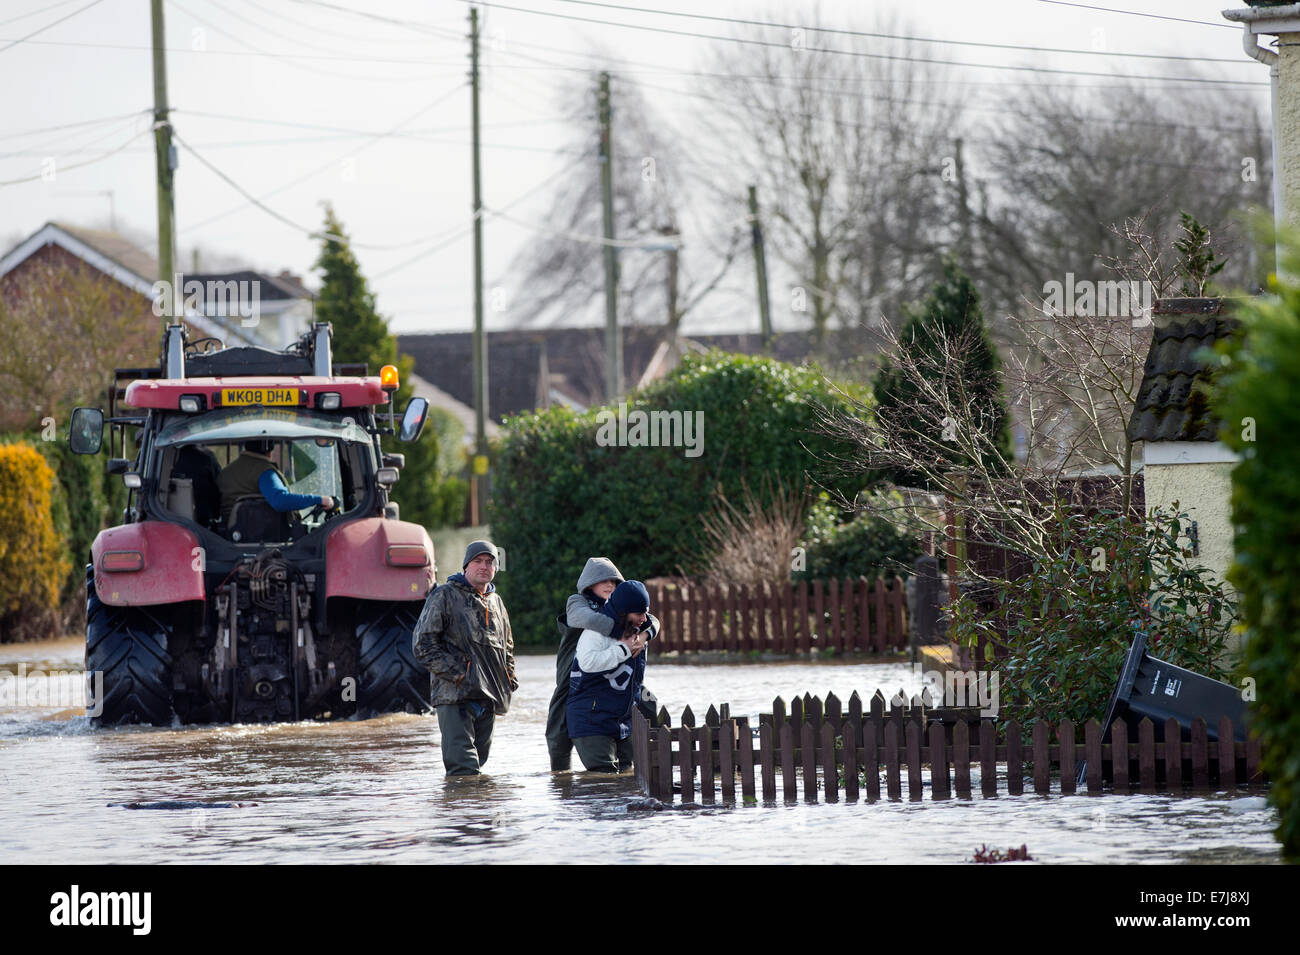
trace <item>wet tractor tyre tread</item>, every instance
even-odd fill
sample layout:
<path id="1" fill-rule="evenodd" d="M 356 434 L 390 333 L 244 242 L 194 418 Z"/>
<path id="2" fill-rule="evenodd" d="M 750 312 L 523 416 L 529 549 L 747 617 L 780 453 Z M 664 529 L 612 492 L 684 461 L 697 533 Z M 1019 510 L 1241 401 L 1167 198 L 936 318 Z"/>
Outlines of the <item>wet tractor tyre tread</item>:
<path id="1" fill-rule="evenodd" d="M 171 686 L 173 662 L 169 653 L 166 627 L 146 611 L 139 608 L 108 606 L 98 598 L 92 572 L 88 567 L 87 580 L 86 671 L 88 675 L 100 671 L 103 675 L 101 709 L 99 716 L 91 716 L 92 724 L 108 726 L 129 723 L 171 725 L 173 715 Z"/>
<path id="2" fill-rule="evenodd" d="M 414 657 L 413 632 L 422 604 L 410 601 L 410 606 L 399 604 L 359 610 L 356 625 L 360 679 L 357 692 L 357 712 L 361 717 L 388 712 L 404 712 L 425 713 L 431 710 L 431 675 Z"/>

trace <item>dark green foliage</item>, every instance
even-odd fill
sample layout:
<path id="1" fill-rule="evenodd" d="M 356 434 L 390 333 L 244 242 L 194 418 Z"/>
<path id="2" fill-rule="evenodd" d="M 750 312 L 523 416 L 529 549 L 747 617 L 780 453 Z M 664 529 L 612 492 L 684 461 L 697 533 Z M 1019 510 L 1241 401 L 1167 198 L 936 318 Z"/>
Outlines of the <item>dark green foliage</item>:
<path id="1" fill-rule="evenodd" d="M 1226 366 L 1219 382 L 1216 406 L 1224 426 L 1220 438 L 1242 458 L 1233 470 L 1232 509 L 1235 561 L 1227 576 L 1240 593 L 1246 675 L 1256 680 L 1252 720 L 1262 739 L 1264 769 L 1271 781 L 1270 800 L 1280 812 L 1277 833 L 1285 857 L 1300 861 L 1300 626 L 1300 587 L 1296 586 L 1295 561 L 1300 533 L 1300 414 L 1295 389 L 1300 377 L 1300 287 L 1289 281 L 1273 287 L 1279 299 L 1241 299 L 1236 312 L 1244 327 L 1244 336 L 1222 346 Z M 1300 248 L 1293 240 L 1286 249 L 1286 272 L 1295 276 L 1300 265 Z"/>
<path id="2" fill-rule="evenodd" d="M 1103 510 L 1090 516 L 1059 507 L 1055 524 L 1060 540 L 1071 542 L 1052 557 L 1035 560 L 1031 571 L 1018 579 L 993 582 L 994 613 L 982 613 L 970 596 L 963 595 L 953 606 L 949 634 L 971 649 L 987 640 L 985 658 L 976 665 L 1000 671 L 1000 718 L 1016 718 L 1027 733 L 1039 719 L 1054 726 L 1067 717 L 1078 726 L 1089 719 L 1101 720 L 1137 628 L 1148 633 L 1148 651 L 1158 658 L 1216 679 L 1225 679 L 1222 651 L 1236 615 L 1232 591 L 1192 560 L 1180 537 L 1191 528 L 1186 514 L 1154 509 L 1145 523 L 1132 522 L 1117 511 Z M 991 658 L 996 649 L 1006 656 Z"/>
<path id="3" fill-rule="evenodd" d="M 703 411 L 703 453 L 688 458 L 683 447 L 605 447 L 597 442 L 601 410 L 616 414 L 618 409 L 595 409 L 581 416 L 561 407 L 510 420 L 497 460 L 489 517 L 496 542 L 508 550 L 507 570 L 497 581 L 510 612 L 518 644 L 550 644 L 555 637 L 553 619 L 570 593 L 588 556 L 611 557 L 627 578 L 639 578 L 700 572 L 697 550 L 699 519 L 713 506 L 715 488 L 733 500 L 740 500 L 746 486 L 762 494 L 779 484 L 801 486 L 829 453 L 848 454 L 849 448 L 815 432 L 815 402 L 848 412 L 850 403 L 814 369 L 787 365 L 770 359 L 714 353 L 687 357 L 671 375 L 628 397 L 627 410 Z"/>
<path id="4" fill-rule="evenodd" d="M 870 580 L 912 573 L 912 564 L 921 552 L 919 526 L 901 526 L 873 511 L 893 505 L 901 506 L 901 499 L 895 493 L 892 500 L 876 500 L 871 507 L 844 522 L 837 522 L 835 509 L 824 500 L 817 502 L 810 512 L 804 536 L 806 567 L 794 575 L 795 579 L 811 580 L 862 576 Z"/>
<path id="5" fill-rule="evenodd" d="M 367 363 L 369 373 L 376 376 L 385 364 L 398 366 L 400 387 L 393 397 L 393 408 L 399 416 L 413 392 L 410 381 L 414 366 L 412 357 L 398 354 L 396 337 L 390 333 L 386 320 L 378 313 L 374 294 L 370 290 L 332 208 L 327 207 L 324 232 L 336 237 L 326 238 L 315 266 L 323 272 L 321 289 L 316 304 L 316 320 L 332 323 L 332 350 L 335 363 Z M 385 451 L 404 454 L 406 459 L 399 483 L 392 489 L 389 497 L 400 505 L 401 518 L 430 528 L 441 526 L 452 512 L 457 520 L 464 504 L 458 508 L 452 499 L 467 492 L 462 483 L 445 483 L 438 470 L 439 434 L 429 421 L 417 442 L 401 443 L 392 435 L 381 439 Z"/>
<path id="6" fill-rule="evenodd" d="M 1212 290 L 1211 279 L 1223 269 L 1227 260 L 1218 258 L 1210 244 L 1210 231 L 1186 212 L 1180 212 L 1180 222 L 1183 235 L 1174 245 L 1181 258 L 1179 270 L 1184 276 L 1181 295 L 1195 297 L 1217 294 Z"/>
<path id="7" fill-rule="evenodd" d="M 979 294 L 969 276 L 951 259 L 944 260 L 942 279 L 933 286 L 924 301 L 907 309 L 907 319 L 898 339 L 906 354 L 883 358 L 873 387 L 880 417 L 889 419 L 884 440 L 889 443 L 909 442 L 908 433 L 930 434 L 934 423 L 910 410 L 922 399 L 917 386 L 916 375 L 932 376 L 932 368 L 943 370 L 949 363 L 943 352 L 956 348 L 966 361 L 965 387 L 970 396 L 971 426 L 987 437 L 1006 462 L 1014 459 L 1000 374 L 1000 360 L 985 326 Z M 920 473 L 903 470 L 892 477 L 895 483 L 910 486 L 924 486 L 928 483 Z M 983 455 L 985 466 L 995 472 L 999 470 L 998 454 L 991 449 Z M 959 467 L 964 463 L 955 448 L 949 457 L 948 467 Z M 918 444 L 918 454 L 933 455 L 933 447 Z"/>

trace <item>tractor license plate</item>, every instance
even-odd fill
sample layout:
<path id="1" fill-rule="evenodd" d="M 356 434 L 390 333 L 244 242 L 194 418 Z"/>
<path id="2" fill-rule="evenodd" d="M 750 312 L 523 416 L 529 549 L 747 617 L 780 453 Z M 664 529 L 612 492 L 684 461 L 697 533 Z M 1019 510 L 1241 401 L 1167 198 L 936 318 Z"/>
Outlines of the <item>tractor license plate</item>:
<path id="1" fill-rule="evenodd" d="M 293 406 L 299 404 L 299 390 L 295 388 L 235 388 L 221 390 L 221 404 L 226 407 L 255 405 L 270 406 Z"/>

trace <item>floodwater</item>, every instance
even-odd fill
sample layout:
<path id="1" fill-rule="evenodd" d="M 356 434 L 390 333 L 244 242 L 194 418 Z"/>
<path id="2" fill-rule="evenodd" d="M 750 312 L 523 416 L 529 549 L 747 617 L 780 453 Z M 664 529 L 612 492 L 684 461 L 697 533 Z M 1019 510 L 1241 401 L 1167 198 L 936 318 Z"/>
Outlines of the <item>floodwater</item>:
<path id="1" fill-rule="evenodd" d="M 943 801 L 768 805 L 647 812 L 629 808 L 640 795 L 633 778 L 550 772 L 543 731 L 554 671 L 553 656 L 526 656 L 517 660 L 521 686 L 508 715 L 499 718 L 485 777 L 448 780 L 443 775 L 436 718 L 401 714 L 355 722 L 96 730 L 50 688 L 46 697 L 6 698 L 0 708 L 0 863 L 370 863 L 377 862 L 556 863 L 963 863 L 983 844 L 1002 849 L 1025 844 L 1037 863 L 1274 863 L 1281 860 L 1271 833 L 1277 815 L 1257 796 L 1033 796 Z M 919 690 L 906 664 L 782 663 L 667 665 L 651 660 L 647 683 L 675 716 L 688 703 L 700 718 L 710 703 L 730 702 L 736 715 L 768 711 L 774 696 L 837 693 Z M 81 669 L 80 640 L 0 647 L 0 673 Z"/>

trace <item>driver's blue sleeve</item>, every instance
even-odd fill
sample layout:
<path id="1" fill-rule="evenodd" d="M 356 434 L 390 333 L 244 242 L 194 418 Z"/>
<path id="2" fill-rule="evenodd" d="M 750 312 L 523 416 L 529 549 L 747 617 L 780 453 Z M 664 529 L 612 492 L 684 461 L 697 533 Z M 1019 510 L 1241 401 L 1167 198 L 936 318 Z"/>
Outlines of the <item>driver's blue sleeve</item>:
<path id="1" fill-rule="evenodd" d="M 270 467 L 260 475 L 258 483 L 259 490 L 270 505 L 278 512 L 286 512 L 320 504 L 320 497 L 315 495 L 297 494 L 290 492 L 278 472 Z"/>

